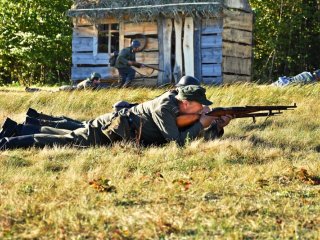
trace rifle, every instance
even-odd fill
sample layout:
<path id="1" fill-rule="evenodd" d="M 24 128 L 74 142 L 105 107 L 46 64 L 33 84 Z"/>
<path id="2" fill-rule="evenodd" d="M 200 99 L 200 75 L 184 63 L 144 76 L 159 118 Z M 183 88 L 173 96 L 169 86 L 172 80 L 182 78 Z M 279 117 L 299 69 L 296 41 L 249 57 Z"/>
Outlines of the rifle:
<path id="1" fill-rule="evenodd" d="M 221 117 L 226 115 L 230 115 L 234 118 L 252 118 L 254 123 L 256 122 L 256 117 L 267 117 L 274 116 L 282 114 L 284 110 L 293 110 L 298 107 L 295 102 L 294 105 L 290 106 L 263 106 L 255 106 L 233 107 L 224 107 L 226 108 L 220 107 L 214 108 L 204 115 L 208 116 Z M 178 127 L 181 128 L 189 126 L 193 124 L 200 119 L 201 114 L 184 114 L 177 117 L 176 122 Z"/>
<path id="2" fill-rule="evenodd" d="M 156 67 L 146 64 L 142 63 L 136 62 L 135 61 L 134 66 L 139 67 L 144 67 L 148 68 L 162 72 L 166 72 L 165 71 Z"/>

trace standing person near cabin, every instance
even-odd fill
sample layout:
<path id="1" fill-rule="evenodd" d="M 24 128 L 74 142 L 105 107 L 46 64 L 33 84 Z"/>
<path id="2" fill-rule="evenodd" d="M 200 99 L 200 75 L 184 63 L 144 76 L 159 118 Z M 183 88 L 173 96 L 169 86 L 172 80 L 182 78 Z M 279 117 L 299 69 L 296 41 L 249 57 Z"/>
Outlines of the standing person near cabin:
<path id="1" fill-rule="evenodd" d="M 140 41 L 136 40 L 133 40 L 130 47 L 125 48 L 121 50 L 118 56 L 116 61 L 115 66 L 118 70 L 119 76 L 120 78 L 119 87 L 125 87 L 129 86 L 132 81 L 135 77 L 135 70 L 130 66 L 134 66 L 140 68 L 141 64 L 137 63 L 135 53 L 139 51 L 139 48 L 141 45 Z"/>

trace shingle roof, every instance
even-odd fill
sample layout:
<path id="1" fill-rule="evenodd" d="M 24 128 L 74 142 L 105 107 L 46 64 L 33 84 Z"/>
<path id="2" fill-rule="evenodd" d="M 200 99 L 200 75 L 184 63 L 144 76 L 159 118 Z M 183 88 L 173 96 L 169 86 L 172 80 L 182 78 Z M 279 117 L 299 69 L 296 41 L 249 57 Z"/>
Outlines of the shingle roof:
<path id="1" fill-rule="evenodd" d="M 173 17 L 180 13 L 189 16 L 215 16 L 220 13 L 223 7 L 223 0 L 215 0 L 211 1 L 205 0 L 175 0 L 171 1 L 167 0 L 119 0 L 115 1 L 111 0 L 76 0 L 71 10 L 68 11 L 68 15 L 72 17 L 85 16 L 92 18 L 114 17 L 118 19 L 121 19 L 125 17 L 130 17 L 132 21 L 140 21 L 148 19 L 148 20 L 158 18 L 160 15 L 168 17 Z"/>

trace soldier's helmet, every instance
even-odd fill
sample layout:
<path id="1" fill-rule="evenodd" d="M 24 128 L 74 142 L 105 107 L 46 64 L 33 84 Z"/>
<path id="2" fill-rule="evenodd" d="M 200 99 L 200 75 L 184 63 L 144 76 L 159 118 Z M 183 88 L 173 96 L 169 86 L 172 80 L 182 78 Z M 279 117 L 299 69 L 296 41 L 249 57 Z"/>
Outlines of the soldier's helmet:
<path id="1" fill-rule="evenodd" d="M 139 48 L 141 45 L 140 41 L 135 39 L 135 41 L 134 39 L 131 43 L 131 46 L 134 48 Z"/>
<path id="2" fill-rule="evenodd" d="M 101 79 L 101 75 L 98 73 L 97 72 L 93 72 L 90 77 L 90 80 L 96 80 Z"/>
<path id="3" fill-rule="evenodd" d="M 178 87 L 186 86 L 191 85 L 200 85 L 200 81 L 196 78 L 191 76 L 183 76 L 175 86 Z"/>
<path id="4" fill-rule="evenodd" d="M 314 70 L 313 74 L 316 79 L 316 80 L 320 80 L 320 69 L 319 69 L 315 71 Z"/>

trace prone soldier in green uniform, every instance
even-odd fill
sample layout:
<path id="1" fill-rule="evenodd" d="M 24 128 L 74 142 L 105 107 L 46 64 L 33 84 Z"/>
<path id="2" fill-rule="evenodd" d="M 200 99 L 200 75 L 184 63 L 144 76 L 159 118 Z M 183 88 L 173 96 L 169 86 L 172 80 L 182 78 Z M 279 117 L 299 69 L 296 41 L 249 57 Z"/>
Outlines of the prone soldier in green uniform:
<path id="1" fill-rule="evenodd" d="M 66 130 L 65 134 L 41 134 L 25 135 L 16 137 L 2 138 L 0 141 L 0 146 L 1 150 L 8 149 L 36 146 L 37 147 L 51 146 L 55 145 L 62 146 L 68 145 L 85 147 L 107 145 L 123 140 L 128 141 L 132 140 L 138 142 L 143 145 L 160 145 L 172 141 L 176 142 L 179 145 L 184 145 L 187 139 L 193 139 L 200 135 L 206 128 L 210 127 L 210 131 L 218 137 L 223 133 L 223 127 L 227 125 L 231 119 L 231 116 L 225 116 L 217 122 L 215 117 L 206 116 L 204 113 L 210 109 L 206 107 L 212 103 L 205 97 L 205 89 L 199 86 L 193 85 L 179 88 L 178 92 L 168 92 L 150 101 L 145 102 L 129 109 L 125 108 L 118 112 L 106 114 L 89 122 L 85 127 L 76 129 L 75 131 Z M 192 125 L 179 130 L 175 119 L 181 114 L 191 114 L 201 113 L 200 119 Z"/>
<path id="2" fill-rule="evenodd" d="M 27 115 L 26 119 L 25 124 L 31 125 L 46 126 L 70 130 L 74 130 L 78 128 L 83 127 L 86 123 L 86 121 L 80 121 L 63 116 L 55 117 L 39 113 L 35 109 L 30 108 L 25 115 Z M 178 93 L 176 88 L 191 85 L 200 85 L 200 81 L 196 78 L 191 76 L 183 76 L 176 85 L 174 89 L 169 91 Z M 113 105 L 113 110 L 118 111 L 124 108 L 130 108 L 138 104 L 136 103 L 131 103 L 124 101 L 119 101 Z M 39 133 L 38 131 L 34 133 Z"/>
<path id="3" fill-rule="evenodd" d="M 99 88 L 101 81 L 101 76 L 99 73 L 95 72 L 93 72 L 90 77 L 82 81 L 75 86 L 66 85 L 59 88 L 60 91 L 64 91 L 81 90 L 95 90 Z"/>

